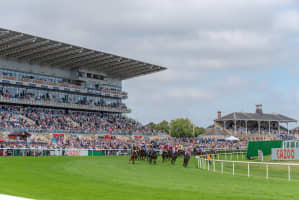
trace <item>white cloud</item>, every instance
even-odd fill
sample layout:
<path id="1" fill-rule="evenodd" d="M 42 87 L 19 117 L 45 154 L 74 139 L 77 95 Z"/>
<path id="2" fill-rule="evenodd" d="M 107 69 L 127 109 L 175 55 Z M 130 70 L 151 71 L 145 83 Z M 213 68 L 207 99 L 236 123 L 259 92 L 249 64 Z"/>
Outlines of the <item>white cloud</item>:
<path id="1" fill-rule="evenodd" d="M 278 29 L 279 30 L 292 33 L 298 33 L 299 31 L 299 11 L 297 10 L 290 10 L 283 12 L 277 16 L 275 23 L 274 21 L 274 27 Z"/>

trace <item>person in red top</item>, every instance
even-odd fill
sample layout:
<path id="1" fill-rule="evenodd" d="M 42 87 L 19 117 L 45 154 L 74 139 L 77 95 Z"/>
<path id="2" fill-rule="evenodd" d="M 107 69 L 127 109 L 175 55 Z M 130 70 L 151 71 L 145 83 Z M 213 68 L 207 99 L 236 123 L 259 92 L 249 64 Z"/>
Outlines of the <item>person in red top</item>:
<path id="1" fill-rule="evenodd" d="M 166 144 L 165 143 L 164 148 L 167 152 L 168 150 L 168 145 Z"/>

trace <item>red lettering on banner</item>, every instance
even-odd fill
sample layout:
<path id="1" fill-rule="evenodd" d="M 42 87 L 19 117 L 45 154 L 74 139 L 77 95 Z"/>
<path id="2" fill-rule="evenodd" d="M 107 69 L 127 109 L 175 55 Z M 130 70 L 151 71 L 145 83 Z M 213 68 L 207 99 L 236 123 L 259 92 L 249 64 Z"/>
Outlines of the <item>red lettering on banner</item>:
<path id="1" fill-rule="evenodd" d="M 286 150 L 285 148 L 284 150 L 284 154 L 283 159 L 287 159 L 286 153 L 287 155 Z"/>
<path id="2" fill-rule="evenodd" d="M 291 156 L 290 155 L 290 149 L 288 149 L 287 152 L 287 157 L 289 160 Z"/>
<path id="3" fill-rule="evenodd" d="M 283 149 L 280 149 L 280 155 L 279 159 L 283 159 Z"/>
<path id="4" fill-rule="evenodd" d="M 294 161 L 295 157 L 295 153 L 293 148 L 291 151 L 291 157 Z"/>

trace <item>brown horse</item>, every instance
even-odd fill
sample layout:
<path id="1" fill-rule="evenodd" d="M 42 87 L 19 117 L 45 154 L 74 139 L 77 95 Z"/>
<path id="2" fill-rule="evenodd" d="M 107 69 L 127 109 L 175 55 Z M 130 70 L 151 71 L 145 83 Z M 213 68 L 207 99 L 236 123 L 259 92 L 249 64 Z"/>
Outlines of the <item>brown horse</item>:
<path id="1" fill-rule="evenodd" d="M 137 149 L 136 151 L 133 147 L 133 149 L 131 149 L 130 159 L 129 160 L 129 164 L 132 160 L 132 164 L 135 164 L 135 160 L 136 160 L 138 156 Z"/>
<path id="2" fill-rule="evenodd" d="M 156 151 L 155 153 L 154 149 L 151 149 L 150 153 L 149 154 L 149 163 L 152 164 L 152 163 L 156 164 L 157 156 Z"/>
<path id="3" fill-rule="evenodd" d="M 171 164 L 174 165 L 178 156 L 178 152 L 176 151 L 174 152 L 172 152 L 171 157 Z"/>
<path id="4" fill-rule="evenodd" d="M 191 156 L 189 152 L 185 152 L 184 157 L 184 159 L 183 166 L 186 167 L 188 166 L 188 163 L 190 159 L 190 155 Z"/>
<path id="5" fill-rule="evenodd" d="M 146 156 L 146 150 L 143 148 L 142 147 L 139 151 L 139 154 L 140 160 L 144 160 Z"/>
<path id="6" fill-rule="evenodd" d="M 162 161 L 163 163 L 168 159 L 169 155 L 169 153 L 168 152 L 164 150 L 162 153 Z"/>

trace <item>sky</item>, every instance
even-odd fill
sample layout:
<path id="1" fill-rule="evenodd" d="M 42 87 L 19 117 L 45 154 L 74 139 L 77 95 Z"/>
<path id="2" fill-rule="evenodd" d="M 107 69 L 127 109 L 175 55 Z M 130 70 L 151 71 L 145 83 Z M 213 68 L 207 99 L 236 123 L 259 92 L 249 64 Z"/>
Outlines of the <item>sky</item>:
<path id="1" fill-rule="evenodd" d="M 155 122 L 183 117 L 189 117 L 196 125 L 205 127 L 212 124 L 217 115 L 217 111 L 222 111 L 223 115 L 233 112 L 255 112 L 255 104 L 263 104 L 263 110 L 267 113 L 280 113 L 299 120 L 299 63 L 299 4 L 294 0 L 200 0 L 87 0 L 83 1 L 65 0 L 10 0 L 0 2 L 0 27 L 10 29 L 123 56 L 166 67 L 166 71 L 124 81 L 123 88 L 130 94 L 126 103 L 133 111 L 128 115 L 144 123 Z"/>

